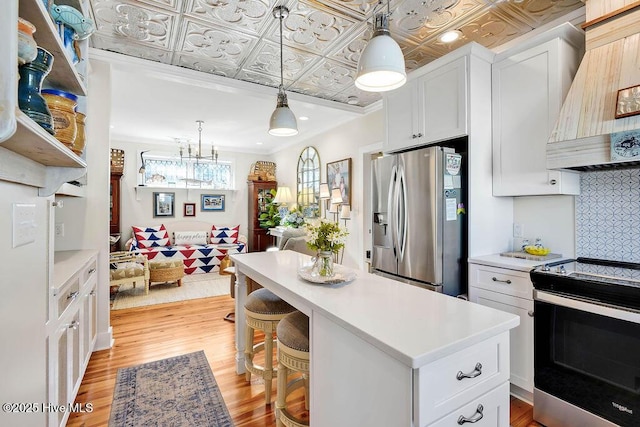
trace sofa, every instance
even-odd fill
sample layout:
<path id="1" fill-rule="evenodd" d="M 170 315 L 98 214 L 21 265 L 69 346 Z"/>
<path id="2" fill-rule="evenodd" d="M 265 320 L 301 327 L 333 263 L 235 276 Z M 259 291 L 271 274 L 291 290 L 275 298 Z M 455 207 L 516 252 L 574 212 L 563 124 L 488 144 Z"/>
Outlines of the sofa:
<path id="1" fill-rule="evenodd" d="M 247 253 L 246 237 L 239 234 L 239 225 L 235 226 L 216 225 L 199 221 L 177 221 L 148 226 L 132 226 L 132 236 L 127 243 L 127 247 L 132 252 L 146 256 L 151 264 L 155 261 L 178 260 L 183 260 L 185 274 L 196 274 L 218 272 L 220 264 L 227 254 Z"/>

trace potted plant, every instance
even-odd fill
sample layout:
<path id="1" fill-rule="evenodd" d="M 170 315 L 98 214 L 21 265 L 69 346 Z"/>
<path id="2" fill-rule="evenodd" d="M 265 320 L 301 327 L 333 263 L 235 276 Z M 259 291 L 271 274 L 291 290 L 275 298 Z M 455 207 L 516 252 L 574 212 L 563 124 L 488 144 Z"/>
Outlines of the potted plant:
<path id="1" fill-rule="evenodd" d="M 272 189 L 265 195 L 266 203 L 266 210 L 260 213 L 259 219 L 259 223 L 261 228 L 273 228 L 279 225 L 281 220 L 279 213 L 279 209 L 278 205 L 273 203 L 276 193 L 276 189 Z"/>

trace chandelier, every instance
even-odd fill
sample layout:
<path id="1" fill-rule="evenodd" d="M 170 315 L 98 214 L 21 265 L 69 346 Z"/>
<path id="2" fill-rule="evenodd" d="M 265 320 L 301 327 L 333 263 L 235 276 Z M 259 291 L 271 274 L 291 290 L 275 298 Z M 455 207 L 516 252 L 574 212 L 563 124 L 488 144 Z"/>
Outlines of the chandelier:
<path id="1" fill-rule="evenodd" d="M 216 146 L 211 146 L 211 155 L 204 155 L 202 148 L 202 124 L 205 122 L 201 120 L 195 120 L 198 125 L 198 145 L 197 150 L 193 150 L 190 143 L 187 146 L 187 152 L 185 157 L 184 153 L 184 149 L 181 145 L 179 148 L 180 157 L 182 162 L 186 158 L 188 162 L 195 161 L 197 164 L 200 160 L 213 161 L 217 164 L 218 158 L 218 151 Z"/>

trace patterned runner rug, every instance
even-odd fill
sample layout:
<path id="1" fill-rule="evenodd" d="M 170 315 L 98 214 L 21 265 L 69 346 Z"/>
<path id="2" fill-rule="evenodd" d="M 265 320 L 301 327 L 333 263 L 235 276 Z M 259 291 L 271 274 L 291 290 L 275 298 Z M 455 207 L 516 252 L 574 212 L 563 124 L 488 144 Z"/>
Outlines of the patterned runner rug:
<path id="1" fill-rule="evenodd" d="M 118 369 L 114 394 L 109 423 L 109 427 L 158 426 L 181 426 L 232 427 L 233 423 L 203 350 L 197 352 L 160 360 L 132 367 Z"/>
<path id="2" fill-rule="evenodd" d="M 228 295 L 230 291 L 229 287 L 230 279 L 230 275 L 220 275 L 217 273 L 210 273 L 206 274 L 200 274 L 188 275 L 183 278 L 182 286 L 178 287 L 175 283 L 160 283 L 152 284 L 148 294 L 145 294 L 144 286 L 139 285 L 135 288 L 130 284 L 121 285 L 116 295 L 111 308 L 113 310 L 158 304 L 193 299 L 203 298 L 222 295 Z"/>

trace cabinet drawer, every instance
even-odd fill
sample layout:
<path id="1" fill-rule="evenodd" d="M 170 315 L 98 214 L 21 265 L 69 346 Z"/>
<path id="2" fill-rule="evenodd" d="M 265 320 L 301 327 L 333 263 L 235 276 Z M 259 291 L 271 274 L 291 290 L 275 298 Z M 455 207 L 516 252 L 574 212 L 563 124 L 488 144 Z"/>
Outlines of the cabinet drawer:
<path id="1" fill-rule="evenodd" d="M 58 289 L 55 295 L 55 305 L 58 311 L 53 315 L 59 319 L 72 302 L 78 297 L 81 284 L 81 275 L 80 272 L 73 275 L 71 279 Z"/>
<path id="2" fill-rule="evenodd" d="M 476 427 L 509 427 L 510 407 L 509 384 L 506 382 L 501 385 L 467 404 L 455 410 L 441 419 L 430 425 L 430 427 L 456 427 L 467 424 Z"/>
<path id="3" fill-rule="evenodd" d="M 519 271 L 471 264 L 470 270 L 469 286 L 488 290 L 531 300 L 533 299 L 533 286 L 528 272 Z"/>
<path id="4" fill-rule="evenodd" d="M 508 381 L 509 375 L 509 333 L 508 331 L 436 361 L 414 371 L 414 400 L 414 415 L 415 425 L 425 426 L 480 396 L 504 382 Z"/>
<path id="5" fill-rule="evenodd" d="M 97 260 L 95 257 L 90 260 L 88 264 L 83 267 L 81 271 L 81 283 L 86 283 L 96 274 L 97 270 Z"/>

